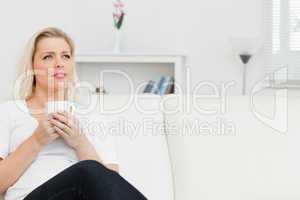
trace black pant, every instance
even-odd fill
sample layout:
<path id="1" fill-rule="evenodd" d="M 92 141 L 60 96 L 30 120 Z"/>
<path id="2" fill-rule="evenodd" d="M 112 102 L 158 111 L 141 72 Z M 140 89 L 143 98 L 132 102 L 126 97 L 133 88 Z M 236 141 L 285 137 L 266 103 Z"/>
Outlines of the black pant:
<path id="1" fill-rule="evenodd" d="M 66 169 L 43 184 L 35 189 L 28 195 L 23 200 L 145 200 L 146 198 L 133 186 L 123 178 L 116 172 L 108 169 L 98 162 L 93 160 L 85 160 L 77 163 Z"/>

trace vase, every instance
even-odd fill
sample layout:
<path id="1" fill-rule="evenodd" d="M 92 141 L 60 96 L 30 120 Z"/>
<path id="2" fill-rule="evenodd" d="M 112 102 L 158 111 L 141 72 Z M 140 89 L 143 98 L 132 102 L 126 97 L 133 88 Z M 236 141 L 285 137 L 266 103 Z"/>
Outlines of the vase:
<path id="1" fill-rule="evenodd" d="M 114 40 L 115 38 L 114 45 L 114 53 L 120 53 L 121 47 L 121 30 L 119 29 L 115 29 L 115 36 Z"/>

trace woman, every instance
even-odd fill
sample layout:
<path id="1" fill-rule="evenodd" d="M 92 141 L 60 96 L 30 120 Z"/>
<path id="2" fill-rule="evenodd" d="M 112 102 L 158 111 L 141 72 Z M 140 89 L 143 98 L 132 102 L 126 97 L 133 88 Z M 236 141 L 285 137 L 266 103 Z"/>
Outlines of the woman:
<path id="1" fill-rule="evenodd" d="M 4 102 L 0 106 L 0 193 L 5 193 L 5 200 L 18 199 L 34 200 L 59 199 L 115 200 L 120 199 L 125 200 L 146 199 L 140 192 L 118 174 L 118 166 L 110 140 L 100 141 L 95 138 L 88 137 L 87 131 L 80 126 L 80 119 L 76 116 L 69 112 L 58 112 L 48 115 L 44 113 L 46 102 L 56 100 L 67 100 L 71 102 L 77 77 L 74 62 L 74 46 L 72 40 L 61 30 L 54 28 L 47 28 L 35 34 L 29 44 L 25 53 L 22 74 L 25 78 L 21 84 L 20 99 Z"/>

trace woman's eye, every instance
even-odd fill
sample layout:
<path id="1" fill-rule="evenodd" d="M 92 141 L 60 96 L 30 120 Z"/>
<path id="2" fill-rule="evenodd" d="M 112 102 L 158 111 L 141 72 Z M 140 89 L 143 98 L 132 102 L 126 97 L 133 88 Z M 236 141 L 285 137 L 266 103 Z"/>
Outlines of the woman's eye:
<path id="1" fill-rule="evenodd" d="M 43 59 L 43 60 L 47 60 L 53 57 L 50 55 L 46 55 L 48 56 L 44 56 Z"/>
<path id="2" fill-rule="evenodd" d="M 62 56 L 65 58 L 70 59 L 71 57 L 71 56 L 67 54 Z"/>

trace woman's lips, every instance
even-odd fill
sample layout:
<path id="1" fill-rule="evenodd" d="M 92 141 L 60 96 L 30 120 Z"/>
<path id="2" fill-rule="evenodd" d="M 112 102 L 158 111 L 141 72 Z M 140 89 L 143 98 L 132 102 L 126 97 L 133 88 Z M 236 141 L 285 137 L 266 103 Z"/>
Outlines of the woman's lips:
<path id="1" fill-rule="evenodd" d="M 65 76 L 65 74 L 64 74 L 58 73 L 60 74 L 55 74 L 54 77 L 58 79 L 63 79 Z"/>
<path id="2" fill-rule="evenodd" d="M 55 77 L 53 78 L 60 79 L 64 79 L 64 78 L 66 75 L 66 73 L 62 71 L 58 71 L 60 72 L 55 72 L 53 76 Z"/>

